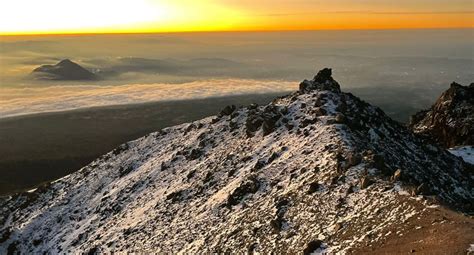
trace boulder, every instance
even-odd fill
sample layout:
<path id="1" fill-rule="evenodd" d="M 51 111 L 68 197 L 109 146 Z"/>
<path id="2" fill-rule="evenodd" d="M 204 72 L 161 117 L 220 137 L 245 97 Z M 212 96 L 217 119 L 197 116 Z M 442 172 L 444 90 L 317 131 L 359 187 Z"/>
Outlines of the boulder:
<path id="1" fill-rule="evenodd" d="M 276 126 L 277 121 L 282 117 L 277 107 L 273 105 L 268 105 L 264 110 L 262 114 L 263 122 L 262 128 L 264 136 L 269 134 L 273 132 Z"/>
<path id="2" fill-rule="evenodd" d="M 352 152 L 348 154 L 346 161 L 346 168 L 348 168 L 360 164 L 362 160 L 362 156 L 361 155 L 357 153 Z"/>
<path id="3" fill-rule="evenodd" d="M 221 116 L 227 116 L 232 114 L 237 108 L 235 105 L 228 105 L 230 106 L 226 106 L 220 113 Z"/>
<path id="4" fill-rule="evenodd" d="M 394 173 L 391 178 L 392 181 L 395 182 L 399 180 L 400 180 L 400 179 L 402 175 L 402 171 L 401 169 L 397 169 Z"/>
<path id="5" fill-rule="evenodd" d="M 245 126 L 248 134 L 249 134 L 258 130 L 262 124 L 264 120 L 263 119 L 261 116 L 254 112 L 249 112 L 248 116 L 246 120 Z"/>
<path id="6" fill-rule="evenodd" d="M 364 189 L 371 185 L 372 184 L 372 180 L 368 177 L 364 177 L 360 179 L 360 184 L 359 182 L 360 189 Z"/>
<path id="7" fill-rule="evenodd" d="M 314 241 L 310 241 L 306 246 L 303 251 L 303 255 L 309 255 L 316 251 L 318 249 L 322 248 L 323 242 L 320 240 L 312 240 Z"/>
<path id="8" fill-rule="evenodd" d="M 234 206 L 240 203 L 244 197 L 248 195 L 248 194 L 252 194 L 257 192 L 260 186 L 259 180 L 255 179 L 257 178 L 252 176 L 240 184 L 240 186 L 235 189 L 229 196 L 227 200 L 227 206 L 230 207 Z"/>

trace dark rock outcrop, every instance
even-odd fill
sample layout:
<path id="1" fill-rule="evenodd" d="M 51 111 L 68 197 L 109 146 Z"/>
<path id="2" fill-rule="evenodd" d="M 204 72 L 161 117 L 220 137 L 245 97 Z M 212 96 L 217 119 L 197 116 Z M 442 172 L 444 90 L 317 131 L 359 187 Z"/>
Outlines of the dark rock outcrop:
<path id="1" fill-rule="evenodd" d="M 303 253 L 304 255 L 308 255 L 314 253 L 316 250 L 321 248 L 323 244 L 324 243 L 320 240 L 314 240 L 310 242 L 309 242 L 303 251 Z"/>
<path id="2" fill-rule="evenodd" d="M 453 82 L 448 90 L 444 92 L 430 109 L 419 112 L 412 116 L 409 126 L 414 132 L 426 137 L 445 147 L 451 147 L 465 145 L 470 145 L 474 144 L 474 82 L 469 86 L 463 86 Z"/>
<path id="3" fill-rule="evenodd" d="M 221 116 L 226 116 L 230 115 L 236 110 L 236 106 L 234 105 L 228 105 L 230 106 L 226 106 L 220 113 Z"/>
<path id="4" fill-rule="evenodd" d="M 337 81 L 335 81 L 332 77 L 332 69 L 328 68 L 323 68 L 325 69 L 320 70 L 314 78 L 310 81 L 305 79 L 302 83 L 301 81 L 299 88 L 300 92 L 304 93 L 313 90 L 328 90 L 334 92 L 339 93 L 341 92 L 340 87 L 340 86 Z"/>
<path id="5" fill-rule="evenodd" d="M 234 206 L 238 204 L 244 199 L 246 195 L 251 194 L 257 192 L 260 186 L 259 182 L 256 178 L 252 176 L 246 180 L 230 194 L 228 198 L 227 205 L 228 207 Z"/>
<path id="6" fill-rule="evenodd" d="M 96 80 L 99 78 L 95 74 L 68 59 L 62 60 L 55 65 L 43 65 L 33 70 L 31 74 L 33 79 L 42 80 L 64 80 L 62 81 L 71 80 Z"/>
<path id="7" fill-rule="evenodd" d="M 247 134 L 250 136 L 261 127 L 265 136 L 273 132 L 276 127 L 278 122 L 282 116 L 281 110 L 277 107 L 273 105 L 268 105 L 262 111 L 258 111 L 258 109 L 249 109 L 248 116 L 245 125 Z"/>

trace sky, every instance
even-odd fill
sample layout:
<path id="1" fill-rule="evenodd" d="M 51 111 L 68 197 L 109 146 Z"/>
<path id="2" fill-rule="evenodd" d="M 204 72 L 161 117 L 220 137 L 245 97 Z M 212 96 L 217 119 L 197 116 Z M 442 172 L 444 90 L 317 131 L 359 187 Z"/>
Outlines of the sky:
<path id="1" fill-rule="evenodd" d="M 0 5 L 0 34 L 6 35 L 13 34 L 117 33 L 179 32 L 192 31 L 251 31 L 296 30 L 356 29 L 441 28 L 474 28 L 474 0 L 397 0 L 331 0 L 211 0 L 79 0 L 1 0 Z"/>

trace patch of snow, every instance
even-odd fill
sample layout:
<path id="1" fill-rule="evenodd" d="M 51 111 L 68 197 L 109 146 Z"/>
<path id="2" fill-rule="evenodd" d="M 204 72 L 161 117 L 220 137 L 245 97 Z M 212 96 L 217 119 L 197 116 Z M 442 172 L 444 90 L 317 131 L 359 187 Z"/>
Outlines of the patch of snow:
<path id="1" fill-rule="evenodd" d="M 460 157 L 466 162 L 474 165 L 474 146 L 460 146 L 462 147 L 458 147 L 449 149 L 449 152 L 456 156 Z"/>
<path id="2" fill-rule="evenodd" d="M 467 250 L 468 255 L 469 254 L 474 253 L 474 244 L 470 244 L 470 246 Z"/>
<path id="3" fill-rule="evenodd" d="M 436 179 L 439 184 L 439 193 L 450 199 L 472 199 L 460 172 L 462 165 L 459 159 L 453 165 L 453 171 L 445 171 L 443 155 L 427 153 L 423 145 L 374 107 L 362 103 L 352 95 L 325 91 L 315 91 L 303 94 L 297 93 L 275 100 L 269 107 L 279 110 L 286 109 L 272 132 L 264 136 L 262 127 L 249 134 L 246 125 L 250 115 L 261 118 L 265 113 L 265 106 L 238 109 L 230 116 L 211 117 L 198 121 L 167 128 L 130 142 L 101 157 L 79 171 L 51 183 L 41 191 L 32 191 L 33 196 L 19 196 L 1 205 L 0 212 L 7 220 L 0 230 L 14 229 L 12 236 L 0 246 L 0 254 L 6 253 L 9 244 L 17 244 L 20 252 L 29 254 L 86 252 L 95 246 L 103 253 L 140 252 L 197 254 L 233 251 L 239 254 L 249 249 L 241 244 L 252 244 L 251 248 L 260 253 L 299 253 L 309 241 L 317 239 L 328 244 L 319 253 L 343 253 L 352 248 L 383 240 L 388 230 L 400 226 L 410 218 L 420 216 L 422 195 L 413 200 L 402 181 L 392 182 L 381 176 L 380 164 L 374 164 L 376 156 L 383 157 L 383 163 L 390 169 L 402 168 L 402 174 L 414 179 Z M 349 155 L 362 156 L 356 165 L 348 165 Z M 361 124 L 355 132 L 344 120 Z M 370 178 L 370 185 L 361 187 L 362 178 Z M 455 184 L 456 188 L 443 185 L 446 180 Z M 45 240 L 39 245 L 33 245 L 32 240 Z M 337 120 L 336 115 L 342 112 L 345 118 Z M 317 188 L 309 192 L 310 184 L 316 184 Z M 339 238 L 350 232 L 350 237 Z"/>

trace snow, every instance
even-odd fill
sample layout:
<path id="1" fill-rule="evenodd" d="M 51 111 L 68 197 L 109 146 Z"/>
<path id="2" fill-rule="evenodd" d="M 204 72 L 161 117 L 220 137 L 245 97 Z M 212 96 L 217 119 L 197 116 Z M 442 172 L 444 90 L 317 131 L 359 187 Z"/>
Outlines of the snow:
<path id="1" fill-rule="evenodd" d="M 474 253 L 474 244 L 470 244 L 470 246 L 467 250 L 467 253 L 470 254 L 470 253 Z"/>
<path id="2" fill-rule="evenodd" d="M 123 145 L 74 173 L 51 183 L 46 192 L 32 191 L 29 195 L 16 197 L 0 205 L 0 215 L 6 219 L 0 231 L 12 230 L 7 242 L 0 244 L 0 254 L 6 253 L 8 246 L 18 241 L 17 248 L 24 253 L 83 253 L 95 247 L 103 253 L 149 252 L 158 253 L 244 253 L 251 248 L 260 253 L 298 253 L 312 240 L 321 240 L 325 246 L 319 252 L 340 253 L 388 238 L 387 230 L 394 226 L 403 227 L 406 220 L 419 215 L 426 206 L 421 195 L 416 199 L 410 199 L 410 189 L 401 182 L 391 182 L 374 163 L 374 155 L 383 155 L 385 168 L 402 170 L 402 174 L 413 179 L 430 180 L 439 187 L 443 199 L 470 200 L 472 195 L 463 182 L 461 161 L 453 163 L 453 171 L 446 172 L 441 163 L 451 156 L 447 153 L 435 156 L 426 152 L 423 145 L 398 125 L 391 122 L 374 107 L 362 103 L 352 96 L 328 91 L 316 91 L 303 94 L 296 93 L 274 101 L 272 106 L 289 111 L 276 122 L 274 131 L 264 137 L 261 128 L 249 135 L 245 123 L 250 114 L 263 114 L 265 106 L 260 106 L 256 109 L 240 108 L 230 116 L 213 117 L 164 129 Z M 336 115 L 343 100 L 347 108 L 345 116 L 361 126 L 353 130 L 345 123 L 336 123 Z M 348 166 L 348 154 L 364 155 L 359 163 Z M 325 110 L 326 114 L 315 116 L 316 100 L 324 102 L 317 107 Z M 371 178 L 372 184 L 364 188 L 359 185 L 362 178 Z M 320 188 L 310 194 L 309 185 L 316 182 Z M 236 204 L 229 204 L 231 195 L 238 192 Z M 283 117 L 295 127 L 290 128 L 282 122 Z M 246 187 L 245 183 L 259 184 L 255 189 Z M 41 240 L 41 245 L 33 245 L 31 240 Z M 255 167 L 258 161 L 265 162 L 259 169 Z M 304 120 L 317 120 L 305 126 Z M 236 129 L 231 129 L 231 121 L 236 123 Z M 272 220 L 279 220 L 281 224 L 271 224 Z M 349 238 L 339 238 L 350 232 Z M 200 151 L 196 157 L 191 151 Z"/>
<path id="3" fill-rule="evenodd" d="M 474 165 L 474 146 L 460 146 L 462 147 L 458 147 L 449 149 L 449 152 L 456 156 L 460 157 L 466 162 Z"/>

